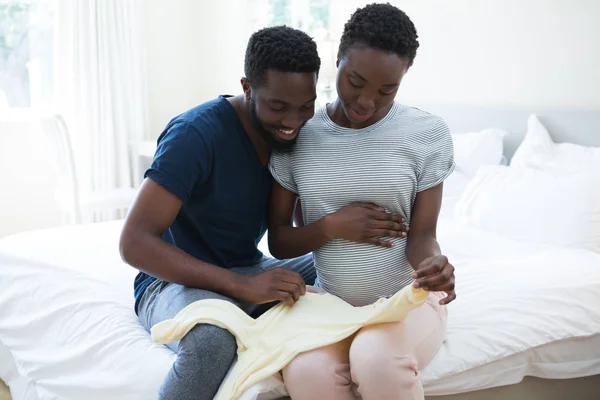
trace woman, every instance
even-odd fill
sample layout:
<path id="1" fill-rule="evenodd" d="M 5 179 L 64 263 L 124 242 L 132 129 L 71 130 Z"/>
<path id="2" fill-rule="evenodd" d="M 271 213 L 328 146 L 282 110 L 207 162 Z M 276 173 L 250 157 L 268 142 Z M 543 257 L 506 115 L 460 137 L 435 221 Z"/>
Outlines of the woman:
<path id="1" fill-rule="evenodd" d="M 276 258 L 290 258 L 313 252 L 317 274 L 317 288 L 333 294 L 356 306 L 362 306 L 392 295 L 410 283 L 430 291 L 429 300 L 400 323 L 386 324 L 364 329 L 345 341 L 300 355 L 283 370 L 283 377 L 293 400 L 317 399 L 348 400 L 361 396 L 365 400 L 424 399 L 423 389 L 419 379 L 419 371 L 429 363 L 439 349 L 445 335 L 447 314 L 444 306 L 454 299 L 454 268 L 442 254 L 436 239 L 436 228 L 442 195 L 442 183 L 454 168 L 452 139 L 446 124 L 438 117 L 417 109 L 401 105 L 394 100 L 402 79 L 413 62 L 418 46 L 416 28 L 402 11 L 388 4 L 372 4 L 356 11 L 345 26 L 338 53 L 337 99 L 320 110 L 303 128 L 293 152 L 273 154 L 269 167 L 274 177 L 269 232 L 270 251 Z M 293 218 L 298 197 L 302 208 L 303 222 L 294 226 Z M 282 126 L 291 118 L 282 109 Z"/>

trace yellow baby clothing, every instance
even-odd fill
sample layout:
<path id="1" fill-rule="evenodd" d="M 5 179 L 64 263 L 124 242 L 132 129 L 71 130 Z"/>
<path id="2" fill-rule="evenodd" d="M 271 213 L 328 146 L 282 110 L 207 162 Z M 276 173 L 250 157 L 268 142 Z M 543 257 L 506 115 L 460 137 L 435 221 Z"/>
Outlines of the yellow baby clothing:
<path id="1" fill-rule="evenodd" d="M 292 306 L 281 303 L 272 308 L 257 319 L 253 319 L 232 303 L 223 300 L 211 299 L 197 301 L 184 308 L 172 319 L 160 322 L 152 327 L 151 332 L 152 339 L 158 343 L 164 344 L 179 340 L 197 324 L 203 323 L 215 325 L 228 330 L 236 337 L 238 348 L 238 360 L 223 385 L 217 400 L 229 400 L 239 398 L 247 389 L 281 370 L 299 354 L 335 343 L 349 337 L 363 327 L 369 325 L 402 321 L 410 311 L 423 304 L 427 300 L 428 292 L 408 285 L 389 299 L 383 298 L 372 304 L 361 307 L 354 307 L 334 295 L 309 293 L 303 296 Z"/>

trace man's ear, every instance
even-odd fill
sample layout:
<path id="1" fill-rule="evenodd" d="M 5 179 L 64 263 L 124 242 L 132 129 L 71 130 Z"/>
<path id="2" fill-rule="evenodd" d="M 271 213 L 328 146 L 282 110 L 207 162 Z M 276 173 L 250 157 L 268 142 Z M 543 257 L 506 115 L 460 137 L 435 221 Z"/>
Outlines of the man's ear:
<path id="1" fill-rule="evenodd" d="M 252 89 L 250 83 L 248 79 L 244 77 L 241 78 L 241 83 L 244 95 L 246 100 L 249 101 L 251 97 L 252 91 Z"/>

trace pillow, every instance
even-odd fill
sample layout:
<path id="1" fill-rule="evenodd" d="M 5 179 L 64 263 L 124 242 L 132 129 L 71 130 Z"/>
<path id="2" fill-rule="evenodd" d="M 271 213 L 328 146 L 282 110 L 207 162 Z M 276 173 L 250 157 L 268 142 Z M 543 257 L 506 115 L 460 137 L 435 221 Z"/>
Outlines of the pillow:
<path id="1" fill-rule="evenodd" d="M 536 115 L 531 115 L 528 120 L 528 129 L 525 137 L 523 141 L 516 151 L 509 165 L 517 167 L 530 167 L 549 170 L 576 172 L 583 166 L 586 170 L 593 170 L 600 171 L 600 147 L 590 147 L 569 143 L 562 143 L 558 144 L 553 141 L 547 130 Z"/>
<path id="2" fill-rule="evenodd" d="M 442 202 L 439 216 L 445 218 L 451 218 L 456 204 L 472 178 L 462 171 L 456 168 L 446 179 L 443 184 L 443 191 Z"/>
<path id="3" fill-rule="evenodd" d="M 481 166 L 488 165 L 497 165 L 502 162 L 504 149 L 503 142 L 507 132 L 502 129 L 485 129 L 479 132 L 461 133 L 453 134 L 452 136 L 454 147 L 454 155 L 457 169 L 469 176 L 474 176 L 477 171 Z"/>
<path id="4" fill-rule="evenodd" d="M 440 217 L 451 217 L 456 204 L 469 182 L 481 166 L 490 165 L 497 165 L 501 163 L 503 159 L 503 141 L 507 132 L 500 129 L 487 129 L 477 132 L 452 134 L 456 167 L 444 182 L 443 197 L 442 206 L 440 212 Z"/>
<path id="5" fill-rule="evenodd" d="M 592 173 L 575 174 L 529 168 L 498 166 L 482 167 L 465 190 L 455 208 L 454 218 L 457 222 L 515 239 L 555 246 L 583 248 L 600 253 L 600 175 Z"/>

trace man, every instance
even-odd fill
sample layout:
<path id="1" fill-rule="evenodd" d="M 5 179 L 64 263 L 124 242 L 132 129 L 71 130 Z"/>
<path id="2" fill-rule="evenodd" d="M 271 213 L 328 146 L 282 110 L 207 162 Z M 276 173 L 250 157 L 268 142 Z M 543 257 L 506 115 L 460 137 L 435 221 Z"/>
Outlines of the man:
<path id="1" fill-rule="evenodd" d="M 290 150 L 300 129 L 313 115 L 320 61 L 314 41 L 303 32 L 287 27 L 274 27 L 258 31 L 250 38 L 245 55 L 245 77 L 241 80 L 243 94 L 235 97 L 223 96 L 193 108 L 174 118 L 159 137 L 155 157 L 125 223 L 120 240 L 121 255 L 127 263 L 140 270 L 135 282 L 136 313 L 147 330 L 160 321 L 172 318 L 187 305 L 198 300 L 213 298 L 231 301 L 250 314 L 258 313 L 260 304 L 267 306 L 277 301 L 296 302 L 315 278 L 311 256 L 281 261 L 265 258 L 256 247 L 267 228 L 267 206 L 272 182 L 267 166 L 272 149 Z M 234 337 L 227 331 L 211 325 L 197 325 L 180 342 L 170 345 L 178 357 L 159 391 L 159 399 L 194 400 L 212 399 L 235 358 L 237 348 Z"/>

